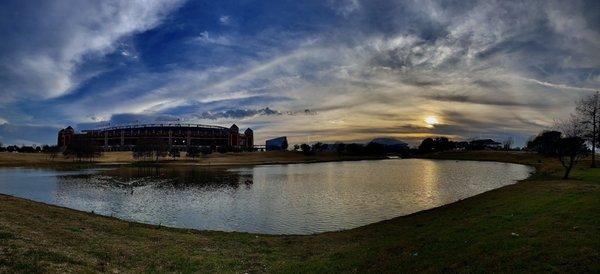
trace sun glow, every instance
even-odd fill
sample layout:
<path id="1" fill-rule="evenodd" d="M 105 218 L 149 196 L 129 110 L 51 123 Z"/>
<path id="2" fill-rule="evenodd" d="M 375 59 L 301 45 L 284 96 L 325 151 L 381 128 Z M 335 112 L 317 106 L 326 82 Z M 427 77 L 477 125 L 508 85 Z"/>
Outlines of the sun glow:
<path id="1" fill-rule="evenodd" d="M 434 116 L 429 116 L 425 118 L 425 122 L 429 127 L 433 127 L 434 125 L 439 124 L 438 118 Z"/>

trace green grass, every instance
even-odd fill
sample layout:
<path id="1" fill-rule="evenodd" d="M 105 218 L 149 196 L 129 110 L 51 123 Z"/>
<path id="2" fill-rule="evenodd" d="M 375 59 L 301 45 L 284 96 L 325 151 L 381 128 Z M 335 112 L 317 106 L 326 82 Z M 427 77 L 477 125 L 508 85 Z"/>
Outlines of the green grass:
<path id="1" fill-rule="evenodd" d="M 600 253 L 600 186 L 597 169 L 587 169 L 584 162 L 573 173 L 573 180 L 560 180 L 560 166 L 553 160 L 529 154 L 487 153 L 456 153 L 429 155 L 430 158 L 507 161 L 534 165 L 539 172 L 527 180 L 438 208 L 350 230 L 306 236 L 273 236 L 243 233 L 229 233 L 168 228 L 134 223 L 0 195 L 0 272 L 110 272 L 114 271 L 135 272 L 231 272 L 333 273 L 343 272 L 491 272 L 598 272 Z"/>

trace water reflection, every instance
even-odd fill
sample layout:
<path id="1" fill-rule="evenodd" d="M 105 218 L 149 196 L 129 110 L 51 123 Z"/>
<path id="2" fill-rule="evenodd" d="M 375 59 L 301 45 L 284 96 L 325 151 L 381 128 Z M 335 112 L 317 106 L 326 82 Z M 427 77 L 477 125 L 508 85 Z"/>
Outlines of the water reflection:
<path id="1" fill-rule="evenodd" d="M 31 199 L 96 213 L 149 223 L 181 227 L 216 230 L 293 234 L 303 234 L 351 228 L 441 205 L 505 185 L 526 177 L 532 169 L 521 165 L 481 162 L 414 160 L 370 161 L 282 165 L 230 168 L 171 167 L 167 168 L 122 168 L 106 170 L 90 170 L 75 172 L 27 169 L 0 169 L 0 192 Z"/>

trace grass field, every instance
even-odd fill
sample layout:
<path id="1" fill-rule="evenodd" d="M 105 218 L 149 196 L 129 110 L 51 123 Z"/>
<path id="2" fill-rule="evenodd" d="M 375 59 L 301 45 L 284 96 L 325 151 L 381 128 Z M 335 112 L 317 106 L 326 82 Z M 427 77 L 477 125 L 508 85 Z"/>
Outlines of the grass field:
<path id="1" fill-rule="evenodd" d="M 0 195 L 0 271 L 5 272 L 163 272 L 276 272 L 301 273 L 324 272 L 455 272 L 583 272 L 592 273 L 600 271 L 600 172 L 586 168 L 587 162 L 578 166 L 573 180 L 561 180 L 561 170 L 557 161 L 533 154 L 497 152 L 449 153 L 431 155 L 427 158 L 507 161 L 535 166 L 538 172 L 527 180 L 441 207 L 350 230 L 306 236 L 271 236 L 254 234 L 201 231 L 169 228 L 134 223 Z"/>

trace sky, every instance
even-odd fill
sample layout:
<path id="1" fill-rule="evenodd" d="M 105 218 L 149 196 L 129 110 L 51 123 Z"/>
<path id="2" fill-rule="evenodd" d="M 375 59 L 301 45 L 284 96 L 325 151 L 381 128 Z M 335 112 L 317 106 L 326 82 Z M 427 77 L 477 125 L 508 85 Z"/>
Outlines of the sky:
<path id="1" fill-rule="evenodd" d="M 58 129 L 71 125 L 80 130 L 119 124 L 183 122 L 228 126 L 235 123 L 243 130 L 247 127 L 254 129 L 257 145 L 272 137 L 287 136 L 291 143 L 310 142 L 367 141 L 376 137 L 391 137 L 415 144 L 425 137 L 446 136 L 456 140 L 478 138 L 513 139 L 517 145 L 572 112 L 576 99 L 600 89 L 600 1 L 427 1 L 342 0 L 318 1 L 194 1 L 172 0 L 116 1 L 18 1 L 5 0 L 0 4 L 0 141 L 4 144 L 55 144 Z"/>

